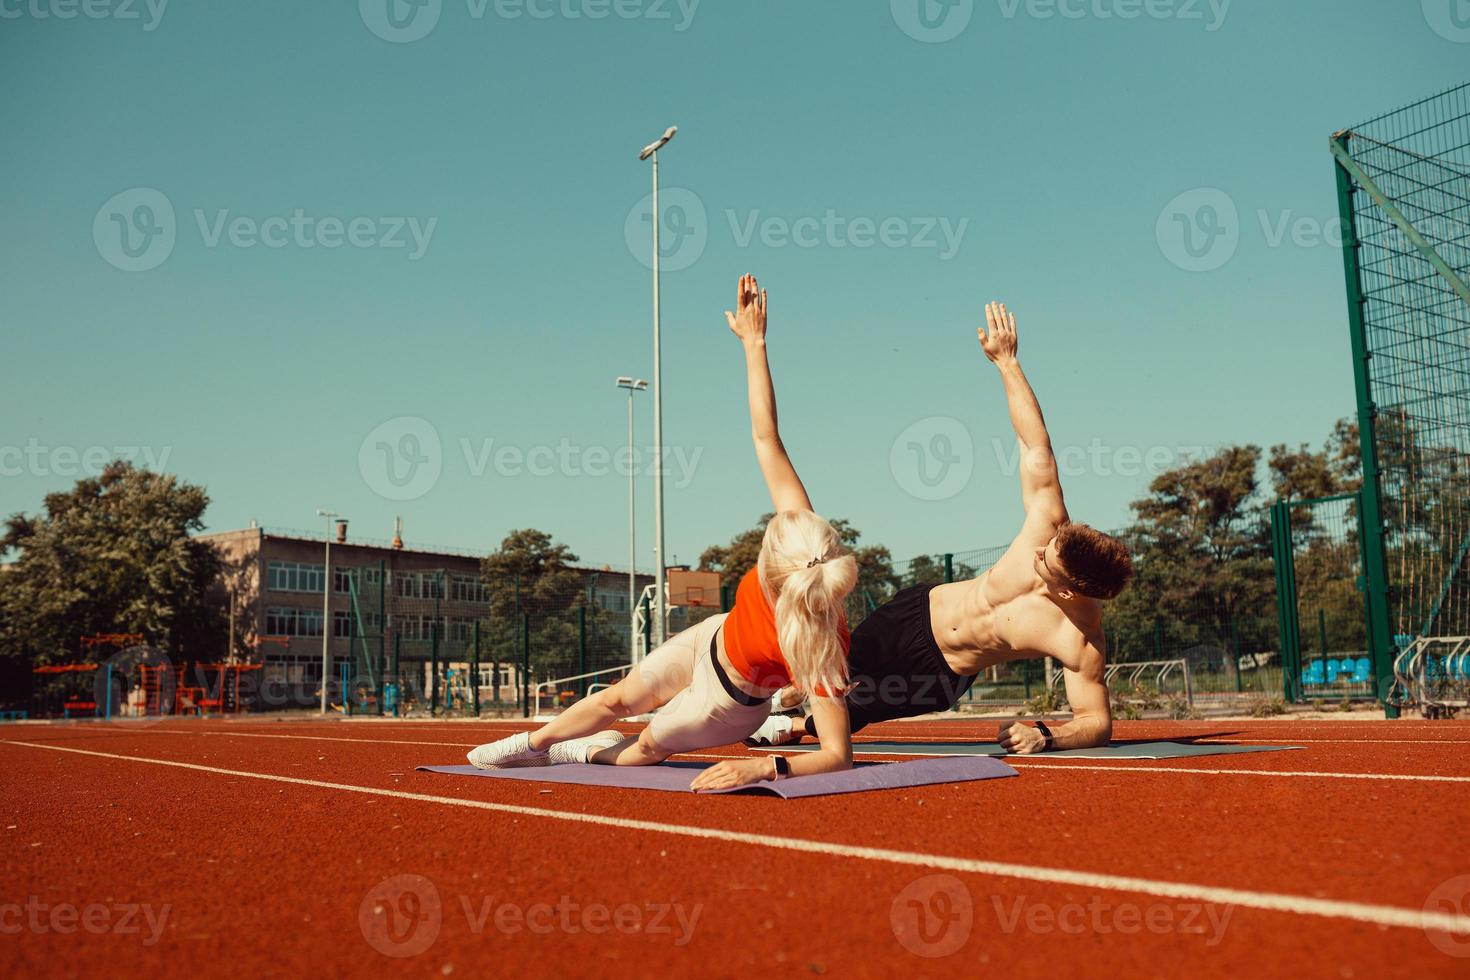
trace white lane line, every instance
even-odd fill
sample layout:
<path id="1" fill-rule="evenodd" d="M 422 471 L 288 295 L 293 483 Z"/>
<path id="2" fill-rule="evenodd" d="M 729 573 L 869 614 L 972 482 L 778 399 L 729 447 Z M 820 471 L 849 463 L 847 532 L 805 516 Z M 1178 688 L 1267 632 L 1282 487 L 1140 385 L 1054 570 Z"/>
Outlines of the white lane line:
<path id="1" fill-rule="evenodd" d="M 1194 773 L 1212 775 L 1239 775 L 1302 778 L 1331 778 L 1336 779 L 1460 783 L 1470 783 L 1470 776 L 1410 775 L 1406 774 L 1252 770 L 1242 769 L 1216 769 L 1158 766 L 1093 765 L 1076 763 L 1066 759 L 1057 759 L 1044 762 L 1040 759 L 1027 759 L 1020 767 L 1040 770 L 1084 770 L 1120 773 Z M 1005 756 L 1005 762 L 1015 766 L 1021 757 Z M 1145 760 L 1119 760 L 1124 761 L 1149 761 Z"/>
<path id="2" fill-rule="evenodd" d="M 1022 768 L 1036 768 L 1040 771 L 1045 769 L 1137 773 L 1193 773 L 1213 775 L 1239 775 L 1300 778 L 1323 778 L 1423 782 L 1470 783 L 1470 776 L 1411 775 L 1406 774 L 1222 769 L 1144 765 L 1140 766 L 1122 765 L 1129 762 L 1153 762 L 1146 759 L 1120 759 L 1108 764 L 1083 763 L 1067 758 L 1028 757 L 1011 755 L 1003 757 L 1011 764 L 1021 763 Z M 154 727 L 129 733 L 319 741 L 376 744 L 424 745 L 451 748 L 473 748 L 476 743 L 435 742 L 411 740 L 264 733 L 222 732 Z M 738 754 L 728 755 L 690 752 L 677 754 L 676 759 L 713 759 L 722 760 L 742 757 Z M 855 743 L 854 754 L 895 756 L 902 754 L 865 752 Z"/>
<path id="3" fill-rule="evenodd" d="M 1381 926 L 1470 934 L 1470 915 L 1230 888 L 869 847 L 594 814 L 579 813 L 330 782 L 12 740 L 5 740 L 4 744 L 223 775 L 554 820 L 816 854 L 1063 885 L 1237 906 L 1273 912 L 1353 920 Z"/>

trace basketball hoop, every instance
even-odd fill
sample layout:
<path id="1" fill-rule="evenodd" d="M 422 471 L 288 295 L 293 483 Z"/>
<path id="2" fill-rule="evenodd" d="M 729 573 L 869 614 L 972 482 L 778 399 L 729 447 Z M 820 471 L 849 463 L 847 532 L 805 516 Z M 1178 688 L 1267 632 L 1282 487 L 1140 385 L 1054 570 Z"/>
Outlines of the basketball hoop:
<path id="1" fill-rule="evenodd" d="M 695 571 L 684 569 L 670 569 L 668 573 L 668 601 L 671 606 L 704 607 L 714 607 L 718 609 L 721 605 L 721 578 L 719 572 Z"/>

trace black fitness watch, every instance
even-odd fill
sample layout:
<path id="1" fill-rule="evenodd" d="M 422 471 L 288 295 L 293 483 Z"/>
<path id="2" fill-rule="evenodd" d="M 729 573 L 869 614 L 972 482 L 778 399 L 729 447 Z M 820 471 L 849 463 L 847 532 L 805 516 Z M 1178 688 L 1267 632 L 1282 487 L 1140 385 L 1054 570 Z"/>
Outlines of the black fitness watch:
<path id="1" fill-rule="evenodd" d="M 774 779 L 779 780 L 786 778 L 790 775 L 790 768 L 789 761 L 784 757 L 778 755 L 774 757 L 775 774 Z"/>
<path id="2" fill-rule="evenodd" d="M 1052 751 L 1054 748 L 1054 739 L 1050 729 L 1044 722 L 1038 721 L 1036 724 L 1037 729 L 1045 736 L 1045 743 L 1043 751 Z"/>

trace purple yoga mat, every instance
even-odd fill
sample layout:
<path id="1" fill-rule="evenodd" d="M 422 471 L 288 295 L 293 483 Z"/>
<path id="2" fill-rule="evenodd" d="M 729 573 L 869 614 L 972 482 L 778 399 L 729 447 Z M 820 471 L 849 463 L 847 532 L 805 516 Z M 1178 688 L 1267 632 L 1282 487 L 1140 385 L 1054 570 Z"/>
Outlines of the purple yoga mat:
<path id="1" fill-rule="evenodd" d="M 962 756 L 893 763 L 860 764 L 846 771 L 791 778 L 777 782 L 767 781 L 712 793 L 763 793 L 788 799 L 1018 776 L 1018 772 L 1004 762 L 986 757 Z M 483 770 L 467 765 L 416 767 L 419 771 L 535 782 L 587 785 L 688 793 L 691 782 L 707 764 L 681 762 L 642 767 L 583 764 L 567 764 L 499 770 Z"/>

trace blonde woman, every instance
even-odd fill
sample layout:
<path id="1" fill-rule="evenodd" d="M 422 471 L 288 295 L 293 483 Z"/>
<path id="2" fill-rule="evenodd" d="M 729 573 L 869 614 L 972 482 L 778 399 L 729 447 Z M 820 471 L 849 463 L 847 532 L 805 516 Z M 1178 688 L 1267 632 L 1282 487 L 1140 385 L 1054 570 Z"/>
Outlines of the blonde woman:
<path id="1" fill-rule="evenodd" d="M 675 754 L 740 742 L 767 720 L 771 695 L 790 685 L 810 695 L 812 719 L 822 749 L 790 759 L 778 756 L 732 759 L 704 770 L 690 785 L 695 790 L 725 789 L 759 781 L 851 768 L 851 746 L 846 702 L 848 633 L 842 608 L 858 577 L 856 563 L 830 524 L 816 513 L 779 437 L 774 394 L 765 349 L 768 297 L 749 274 L 739 281 L 736 313 L 725 313 L 730 328 L 745 348 L 750 410 L 756 454 L 777 512 L 766 529 L 758 562 L 739 582 L 732 611 L 712 617 L 676 635 L 639 663 L 622 682 L 578 702 L 545 727 L 480 746 L 467 755 L 472 765 L 488 769 L 580 762 L 615 765 L 652 765 Z M 660 709 L 641 734 L 633 738 L 603 728 L 613 720 Z"/>

